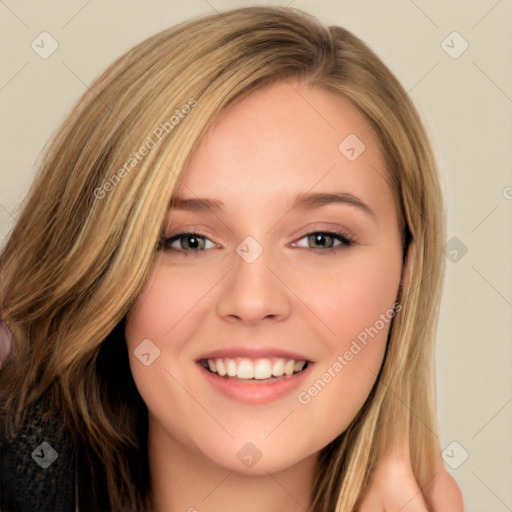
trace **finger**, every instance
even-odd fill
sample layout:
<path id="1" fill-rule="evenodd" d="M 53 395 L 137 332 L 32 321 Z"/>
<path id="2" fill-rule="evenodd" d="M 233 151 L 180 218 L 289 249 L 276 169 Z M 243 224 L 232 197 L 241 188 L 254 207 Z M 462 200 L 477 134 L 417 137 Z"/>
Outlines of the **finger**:
<path id="1" fill-rule="evenodd" d="M 356 509 L 359 512 L 428 512 L 428 508 L 420 488 L 416 481 L 407 458 L 404 454 L 396 454 L 392 460 L 389 456 L 386 461 L 378 461 L 367 488 Z"/>
<path id="2" fill-rule="evenodd" d="M 0 370 L 6 366 L 10 361 L 14 354 L 14 350 L 15 346 L 14 337 L 10 329 L 5 321 L 0 318 Z"/>
<path id="3" fill-rule="evenodd" d="M 423 496 L 422 490 L 418 487 L 414 492 L 414 494 L 412 490 L 407 493 L 410 497 L 408 500 L 407 497 L 399 498 L 394 503 L 390 503 L 390 506 L 386 508 L 386 512 L 429 512 L 429 510 Z"/>
<path id="4" fill-rule="evenodd" d="M 461 491 L 456 482 L 446 470 L 442 457 L 440 445 L 439 444 L 436 459 L 436 472 L 434 478 L 424 486 L 423 490 L 426 502 L 432 512 L 464 512 L 464 501 Z"/>

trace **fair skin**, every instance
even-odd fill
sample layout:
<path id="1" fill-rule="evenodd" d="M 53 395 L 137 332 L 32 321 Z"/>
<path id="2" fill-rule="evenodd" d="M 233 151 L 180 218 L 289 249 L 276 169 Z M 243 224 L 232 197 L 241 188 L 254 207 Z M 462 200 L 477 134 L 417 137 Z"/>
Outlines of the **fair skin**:
<path id="1" fill-rule="evenodd" d="M 134 381 L 149 410 L 149 458 L 155 509 L 159 512 L 241 510 L 256 512 L 274 510 L 303 511 L 310 501 L 317 453 L 346 429 L 370 393 L 383 358 L 390 321 L 380 322 L 378 332 L 357 350 L 353 343 L 357 336 L 393 309 L 402 275 L 402 248 L 393 196 L 385 179 L 384 161 L 375 137 L 366 121 L 349 102 L 330 92 L 295 83 L 296 93 L 283 81 L 258 91 L 229 107 L 197 147 L 176 194 L 182 200 L 206 199 L 221 202 L 223 208 L 187 209 L 182 205 L 169 212 L 164 236 L 167 240 L 160 248 L 144 288 L 127 320 L 126 335 Z M 291 205 L 300 194 L 339 193 L 342 200 L 309 207 Z M 350 134 L 356 134 L 367 148 L 356 160 L 350 162 L 337 147 Z M 133 352 L 147 338 L 161 351 L 159 357 L 146 367 Z M 264 372 L 292 360 L 297 374 L 266 378 Z M 241 376 L 220 376 L 223 366 L 237 369 Z M 256 367 L 261 379 L 249 378 Z M 319 390 L 313 385 L 320 380 L 324 383 Z"/>
<path id="2" fill-rule="evenodd" d="M 408 443 L 404 442 L 400 446 L 388 449 L 386 453 L 379 457 L 377 465 L 371 476 L 369 484 L 363 497 L 357 504 L 356 512 L 463 512 L 464 508 L 463 496 L 456 482 L 445 470 L 440 447 L 438 442 L 438 455 L 433 476 L 422 486 L 418 485 L 411 468 L 410 452 Z"/>

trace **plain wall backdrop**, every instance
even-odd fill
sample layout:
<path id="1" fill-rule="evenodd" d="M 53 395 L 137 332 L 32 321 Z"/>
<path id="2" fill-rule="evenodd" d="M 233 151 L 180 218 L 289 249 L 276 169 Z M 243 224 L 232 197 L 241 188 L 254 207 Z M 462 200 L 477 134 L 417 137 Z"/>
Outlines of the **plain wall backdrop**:
<path id="1" fill-rule="evenodd" d="M 0 244 L 7 236 L 35 174 L 40 152 L 91 82 L 117 57 L 149 36 L 189 18 L 243 6 L 260 4 L 290 6 L 306 10 L 328 25 L 342 25 L 366 42 L 394 72 L 418 107 L 431 136 L 443 176 L 447 215 L 447 271 L 436 353 L 436 371 L 440 440 L 447 466 L 462 488 L 468 512 L 499 512 L 512 510 L 512 240 L 512 29 L 512 1 L 454 1 L 396 0 L 391 1 L 299 0 L 268 2 L 224 0 L 26 1 L 0 0 L 0 29 L 2 64 L 0 71 L 1 144 L 0 149 Z"/>

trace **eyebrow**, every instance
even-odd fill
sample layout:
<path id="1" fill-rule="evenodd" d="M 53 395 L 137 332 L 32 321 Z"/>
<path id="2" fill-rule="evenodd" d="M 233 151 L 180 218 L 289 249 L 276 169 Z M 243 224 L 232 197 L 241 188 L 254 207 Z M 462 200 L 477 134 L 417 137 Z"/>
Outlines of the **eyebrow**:
<path id="1" fill-rule="evenodd" d="M 305 210 L 310 210 L 331 204 L 344 204 L 358 209 L 374 218 L 375 214 L 368 205 L 354 195 L 347 193 L 304 193 L 297 196 L 293 201 L 289 209 L 292 210 L 298 209 Z M 175 196 L 171 200 L 170 208 L 197 212 L 210 211 L 220 211 L 225 207 L 221 201 L 203 198 L 195 198 L 187 199 Z"/>

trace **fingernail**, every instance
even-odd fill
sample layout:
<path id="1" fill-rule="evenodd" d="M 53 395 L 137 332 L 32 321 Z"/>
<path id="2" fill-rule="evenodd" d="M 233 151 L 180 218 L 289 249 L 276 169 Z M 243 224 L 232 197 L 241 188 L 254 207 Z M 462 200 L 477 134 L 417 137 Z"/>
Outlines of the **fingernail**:
<path id="1" fill-rule="evenodd" d="M 4 368 L 8 364 L 12 358 L 14 354 L 14 337 L 6 322 L 0 319 L 0 369 Z"/>

